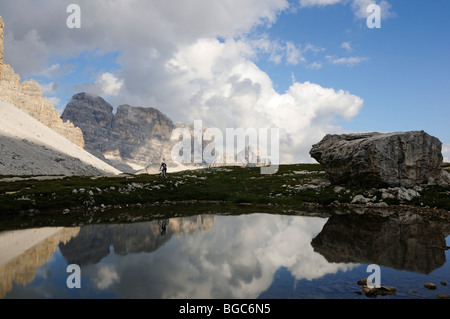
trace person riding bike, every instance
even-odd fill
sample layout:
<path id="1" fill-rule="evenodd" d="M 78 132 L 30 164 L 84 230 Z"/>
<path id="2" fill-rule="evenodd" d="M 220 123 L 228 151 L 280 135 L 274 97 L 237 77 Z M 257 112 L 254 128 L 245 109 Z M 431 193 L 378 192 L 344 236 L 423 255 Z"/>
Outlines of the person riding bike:
<path id="1" fill-rule="evenodd" d="M 164 158 L 162 164 L 161 162 L 160 171 L 162 172 L 162 176 L 164 177 L 167 177 L 167 163 L 166 165 L 165 160 Z"/>

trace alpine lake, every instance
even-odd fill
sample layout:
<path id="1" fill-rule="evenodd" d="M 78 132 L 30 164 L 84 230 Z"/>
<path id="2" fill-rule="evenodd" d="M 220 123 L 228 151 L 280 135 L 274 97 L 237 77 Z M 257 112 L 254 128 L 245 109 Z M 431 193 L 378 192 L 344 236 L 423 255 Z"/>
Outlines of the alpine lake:
<path id="1" fill-rule="evenodd" d="M 9 207 L 20 198 L 20 212 L 4 211 L 1 216 L 0 247 L 0 299 L 282 299 L 446 299 L 450 293 L 450 223 L 446 209 L 394 203 L 386 207 L 367 207 L 363 205 L 347 205 L 357 190 L 350 189 L 347 197 L 339 197 L 341 204 L 336 204 L 335 193 L 326 186 L 309 193 L 289 191 L 287 185 L 310 182 L 312 178 L 323 177 L 319 167 L 284 167 L 278 180 L 260 180 L 256 169 L 244 180 L 256 182 L 238 183 L 233 177 L 242 176 L 240 169 L 202 171 L 174 174 L 166 180 L 148 176 L 101 180 L 92 178 L 40 180 L 30 178 L 0 183 L 0 197 L 3 207 Z M 186 186 L 180 198 L 164 198 L 175 182 L 177 191 Z M 213 179 L 214 174 L 226 174 L 231 181 L 222 181 L 220 193 Z M 54 198 L 55 205 L 44 210 L 38 199 L 48 196 Z M 325 204 L 296 198 L 313 194 L 329 201 Z M 378 279 L 379 289 L 368 289 L 363 280 L 368 277 Z M 124 204 L 122 197 L 141 197 L 140 202 Z M 73 202 L 70 207 L 64 194 L 68 194 L 81 204 L 76 209 Z M 425 192 L 421 201 L 431 201 L 432 195 Z M 99 206 L 84 205 L 88 198 Z M 142 198 L 144 193 L 158 198 Z M 243 186 L 251 196 L 244 197 Z M 261 197 L 274 199 L 264 203 Z M 111 191 L 111 198 L 105 195 L 107 189 Z M 210 193 L 200 194 L 206 188 Z M 134 182 L 134 191 L 129 187 Z"/>

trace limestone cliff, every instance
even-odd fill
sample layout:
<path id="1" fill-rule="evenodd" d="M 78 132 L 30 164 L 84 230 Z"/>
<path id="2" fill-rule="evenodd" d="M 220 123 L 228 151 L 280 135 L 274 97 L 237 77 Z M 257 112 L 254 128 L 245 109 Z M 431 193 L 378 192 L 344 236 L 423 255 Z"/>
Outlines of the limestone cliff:
<path id="1" fill-rule="evenodd" d="M 63 122 L 58 112 L 48 99 L 44 99 L 41 86 L 33 80 L 21 82 L 20 76 L 16 74 L 11 66 L 3 64 L 4 52 L 4 45 L 3 41 L 4 27 L 4 22 L 0 16 L 0 97 L 4 100 L 14 105 L 18 108 L 24 111 L 39 121 L 82 148 L 84 148 L 84 142 L 83 135 L 80 129 L 76 127 L 70 122 Z"/>
<path id="2" fill-rule="evenodd" d="M 143 169 L 150 163 L 159 163 L 163 157 L 169 158 L 171 133 L 174 127 L 172 120 L 155 108 L 134 107 L 127 105 L 119 105 L 115 114 L 113 112 L 113 107 L 101 97 L 86 93 L 80 93 L 73 96 L 61 116 L 63 120 L 72 122 L 82 130 L 85 142 L 85 150 L 125 172 L 133 172 Z"/>
<path id="3" fill-rule="evenodd" d="M 261 157 L 259 150 L 254 147 L 246 146 L 244 150 L 240 150 L 236 160 L 233 154 L 215 154 L 215 149 L 211 157 L 217 156 L 211 161 L 207 161 L 203 158 L 196 158 L 194 126 L 181 123 L 174 124 L 172 120 L 157 109 L 150 107 L 135 107 L 127 105 L 119 105 L 115 114 L 113 112 L 113 107 L 101 97 L 83 92 L 74 95 L 62 114 L 62 119 L 73 123 L 82 130 L 85 142 L 85 149 L 105 162 L 126 173 L 144 173 L 154 174 L 159 172 L 159 166 L 163 157 L 170 168 L 171 172 L 181 169 L 197 168 L 213 166 L 259 166 L 270 165 L 270 161 Z M 191 139 L 190 148 L 190 161 L 180 163 L 172 157 L 172 151 L 176 145 L 180 143 L 180 137 Z M 201 142 L 201 152 L 211 142 L 204 139 Z M 202 126 L 203 135 L 207 128 Z M 180 152 L 184 153 L 184 144 Z M 183 158 L 183 153 L 178 155 Z"/>

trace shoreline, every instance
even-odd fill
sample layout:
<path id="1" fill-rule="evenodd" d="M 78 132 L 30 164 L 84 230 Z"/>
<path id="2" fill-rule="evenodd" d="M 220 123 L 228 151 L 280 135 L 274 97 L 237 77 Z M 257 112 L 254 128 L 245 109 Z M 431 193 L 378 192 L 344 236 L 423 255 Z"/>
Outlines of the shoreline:
<path id="1" fill-rule="evenodd" d="M 59 225 L 86 224 L 96 219 L 117 221 L 121 215 L 128 215 L 127 211 L 133 211 L 129 220 L 148 219 L 163 215 L 168 218 L 183 214 L 183 209 L 196 206 L 200 211 L 217 210 L 221 212 L 237 209 L 248 214 L 259 210 L 278 213 L 289 212 L 296 214 L 341 214 L 348 210 L 358 214 L 376 212 L 381 216 L 389 216 L 395 213 L 406 211 L 430 218 L 438 218 L 446 222 L 450 220 L 450 187 L 424 186 L 419 195 L 408 200 L 383 196 L 382 189 L 347 187 L 332 185 L 327 181 L 325 173 L 319 164 L 294 164 L 292 165 L 281 165 L 278 174 L 261 176 L 258 168 L 231 167 L 221 168 L 211 168 L 174 172 L 166 179 L 156 175 L 143 174 L 137 175 L 105 176 L 26 176 L 21 178 L 10 176 L 0 177 L 0 228 L 5 229 L 27 224 Z M 356 197 L 363 199 L 363 203 L 355 201 Z"/>

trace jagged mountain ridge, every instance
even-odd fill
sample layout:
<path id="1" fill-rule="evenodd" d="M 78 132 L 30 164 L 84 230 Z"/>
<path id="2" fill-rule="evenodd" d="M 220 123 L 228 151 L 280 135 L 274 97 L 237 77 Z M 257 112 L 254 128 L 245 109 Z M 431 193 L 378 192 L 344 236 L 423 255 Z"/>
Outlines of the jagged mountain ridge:
<path id="1" fill-rule="evenodd" d="M 234 162 L 227 159 L 228 154 L 218 154 L 212 163 L 206 163 L 204 159 L 199 163 L 183 163 L 184 165 L 172 161 L 172 148 L 180 141 L 176 139 L 172 140 L 172 134 L 175 129 L 188 129 L 191 139 L 191 156 L 194 155 L 194 126 L 181 123 L 174 124 L 172 120 L 159 110 L 152 107 L 140 107 L 130 106 L 126 104 L 118 106 L 115 115 L 113 106 L 101 97 L 85 92 L 74 95 L 67 105 L 61 116 L 64 121 L 69 121 L 81 129 L 85 142 L 85 149 L 92 154 L 120 170 L 127 173 L 136 173 L 140 172 L 153 173 L 157 172 L 162 159 L 169 163 L 171 170 L 187 169 L 213 166 L 236 165 L 269 165 L 269 161 L 260 158 L 258 149 L 253 146 L 248 146 L 238 154 L 245 154 L 247 161 L 243 163 Z M 210 141 L 202 140 L 202 150 Z M 207 129 L 203 127 L 203 132 Z"/>
<path id="2" fill-rule="evenodd" d="M 113 113 L 113 106 L 99 96 L 83 92 L 74 95 L 67 105 L 61 116 L 64 121 L 69 121 L 81 129 L 85 142 L 85 150 L 123 171 L 131 173 L 144 169 L 150 164 L 158 163 L 165 157 L 170 158 L 170 143 L 171 134 L 175 126 L 171 119 L 155 108 L 138 107 L 130 106 L 125 104 L 118 106 L 116 113 Z"/>

